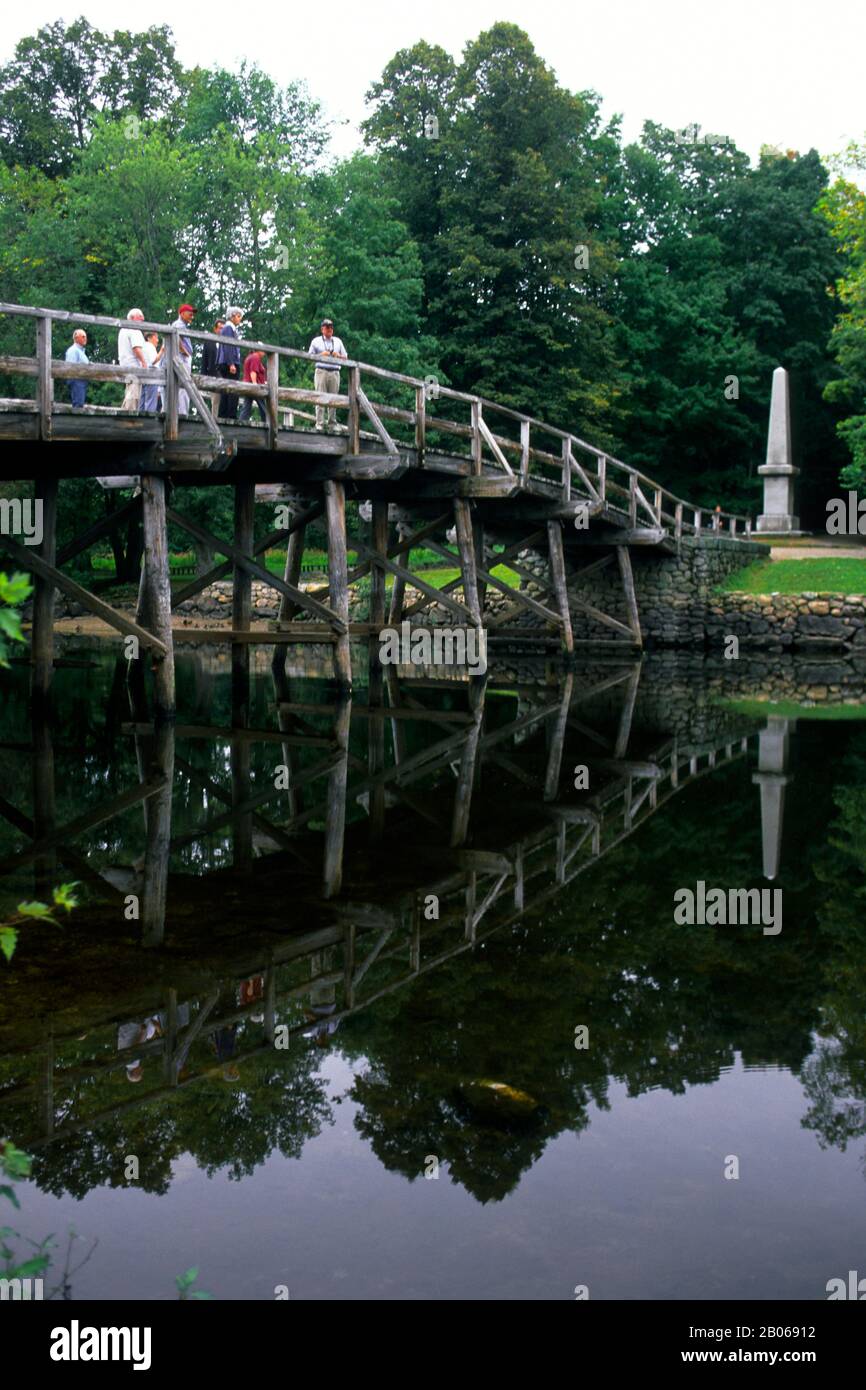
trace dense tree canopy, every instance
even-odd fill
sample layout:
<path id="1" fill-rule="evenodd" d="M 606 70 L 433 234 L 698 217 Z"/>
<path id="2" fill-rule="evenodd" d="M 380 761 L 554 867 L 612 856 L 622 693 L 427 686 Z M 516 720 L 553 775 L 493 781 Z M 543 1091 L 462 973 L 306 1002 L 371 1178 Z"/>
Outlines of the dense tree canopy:
<path id="1" fill-rule="evenodd" d="M 520 28 L 500 22 L 470 42 L 459 60 L 428 40 L 397 53 L 370 87 L 365 152 L 336 162 L 328 158 L 328 121 L 301 81 L 280 84 L 255 66 L 183 70 L 166 27 L 103 34 L 83 19 L 48 25 L 18 44 L 0 73 L 0 291 L 6 300 L 122 315 L 135 303 L 156 319 L 173 317 L 181 298 L 197 303 L 204 322 L 231 300 L 245 307 L 248 334 L 305 348 L 324 312 L 334 318 L 351 354 L 420 376 L 432 375 L 561 425 L 618 454 L 696 502 L 758 509 L 771 373 L 781 363 L 792 373 L 795 446 L 804 471 L 800 512 L 817 525 L 850 447 L 855 460 L 845 478 L 858 487 L 865 465 L 864 195 L 842 179 L 832 186 L 817 154 L 765 149 L 756 167 L 727 140 L 691 139 L 648 121 L 638 142 L 623 147 L 617 119 L 603 123 L 598 94 L 566 90 Z M 114 357 L 113 335 L 95 333 L 89 348 L 96 361 Z M 4 324 L 3 342 L 18 352 L 22 324 Z M 92 399 L 116 402 L 116 388 L 92 387 Z M 847 163 L 866 160 L 853 146 Z"/>

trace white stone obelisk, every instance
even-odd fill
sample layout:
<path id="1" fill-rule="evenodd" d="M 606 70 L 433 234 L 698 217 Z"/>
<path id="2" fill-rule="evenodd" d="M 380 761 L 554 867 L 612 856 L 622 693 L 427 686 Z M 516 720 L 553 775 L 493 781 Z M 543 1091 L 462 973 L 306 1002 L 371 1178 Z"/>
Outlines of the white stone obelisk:
<path id="1" fill-rule="evenodd" d="M 763 513 L 757 517 L 757 531 L 765 533 L 790 533 L 799 531 L 799 518 L 794 513 L 794 479 L 800 472 L 792 463 L 789 385 L 788 371 L 781 367 L 776 367 L 773 376 L 766 463 L 757 470 L 764 479 Z"/>

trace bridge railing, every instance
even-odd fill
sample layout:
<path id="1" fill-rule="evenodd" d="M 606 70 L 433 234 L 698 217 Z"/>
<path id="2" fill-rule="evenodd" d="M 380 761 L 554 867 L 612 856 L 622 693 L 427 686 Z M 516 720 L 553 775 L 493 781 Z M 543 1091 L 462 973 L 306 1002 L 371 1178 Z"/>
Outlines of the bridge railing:
<path id="1" fill-rule="evenodd" d="M 307 407 L 328 408 L 338 413 L 351 455 L 359 454 L 362 437 L 378 439 L 387 455 L 415 448 L 418 466 L 430 465 L 438 453 L 454 458 L 454 440 L 467 445 L 473 476 L 501 474 L 506 488 L 556 489 L 567 503 L 575 498 L 588 501 L 591 512 L 613 516 L 633 528 L 663 530 L 678 539 L 685 535 L 750 536 L 752 519 L 719 509 L 707 510 L 677 496 L 638 470 L 573 434 L 496 402 L 451 388 L 430 377 L 424 380 L 349 358 L 340 362 L 346 373 L 346 388 L 332 394 L 281 381 L 281 369 L 305 362 L 322 366 L 321 359 L 305 351 L 254 340 L 238 340 L 244 352 L 262 351 L 268 372 L 265 385 L 186 372 L 181 365 L 178 336 L 224 344 L 226 339 L 199 329 L 37 307 L 0 303 L 0 316 L 35 321 L 35 355 L 0 354 L 0 372 L 36 378 L 35 406 L 42 438 L 50 440 L 55 409 L 54 383 L 63 380 L 114 381 L 121 385 L 133 377 L 164 385 L 165 401 L 161 430 L 166 442 L 179 438 L 178 390 L 187 390 L 216 450 L 223 446 L 222 430 L 204 393 L 260 400 L 265 412 L 269 448 L 276 448 L 280 425 L 314 419 Z M 69 363 L 53 358 L 54 330 L 59 326 L 122 329 L 132 326 L 164 337 L 165 367 L 155 370 L 125 367 L 113 362 Z"/>

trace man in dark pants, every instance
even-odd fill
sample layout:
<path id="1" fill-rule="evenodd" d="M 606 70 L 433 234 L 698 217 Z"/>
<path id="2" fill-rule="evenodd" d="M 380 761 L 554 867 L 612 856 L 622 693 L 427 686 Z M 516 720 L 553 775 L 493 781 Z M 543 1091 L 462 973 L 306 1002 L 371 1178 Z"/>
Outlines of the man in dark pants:
<path id="1" fill-rule="evenodd" d="M 202 375 L 208 377 L 215 377 L 219 375 L 217 360 L 219 345 L 206 340 L 203 346 L 202 363 Z M 215 415 L 219 412 L 219 395 L 214 393 L 209 395 L 212 410 Z M 220 334 L 226 320 L 219 317 L 214 324 L 212 331 L 216 334 Z"/>
<path id="2" fill-rule="evenodd" d="M 241 351 L 237 341 L 239 337 L 237 330 L 243 316 L 243 309 L 233 306 L 228 306 L 226 320 L 220 335 L 226 341 L 219 344 L 217 358 L 219 375 L 229 380 L 239 381 Z M 232 420 L 236 420 L 238 405 L 238 395 L 223 392 L 220 397 L 219 417 Z"/>

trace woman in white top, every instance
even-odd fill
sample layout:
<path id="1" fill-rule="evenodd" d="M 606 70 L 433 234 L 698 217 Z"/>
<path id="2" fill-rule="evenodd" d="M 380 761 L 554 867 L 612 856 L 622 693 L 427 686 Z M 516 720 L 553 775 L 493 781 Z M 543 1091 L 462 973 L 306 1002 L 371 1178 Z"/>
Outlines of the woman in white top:
<path id="1" fill-rule="evenodd" d="M 142 387 L 140 411 L 144 413 L 162 411 L 162 391 L 159 383 L 153 383 L 144 383 Z M 164 345 L 159 347 L 159 335 L 155 331 L 145 335 L 145 340 L 143 349 L 146 365 L 150 368 L 154 367 L 161 361 L 164 354 Z"/>

